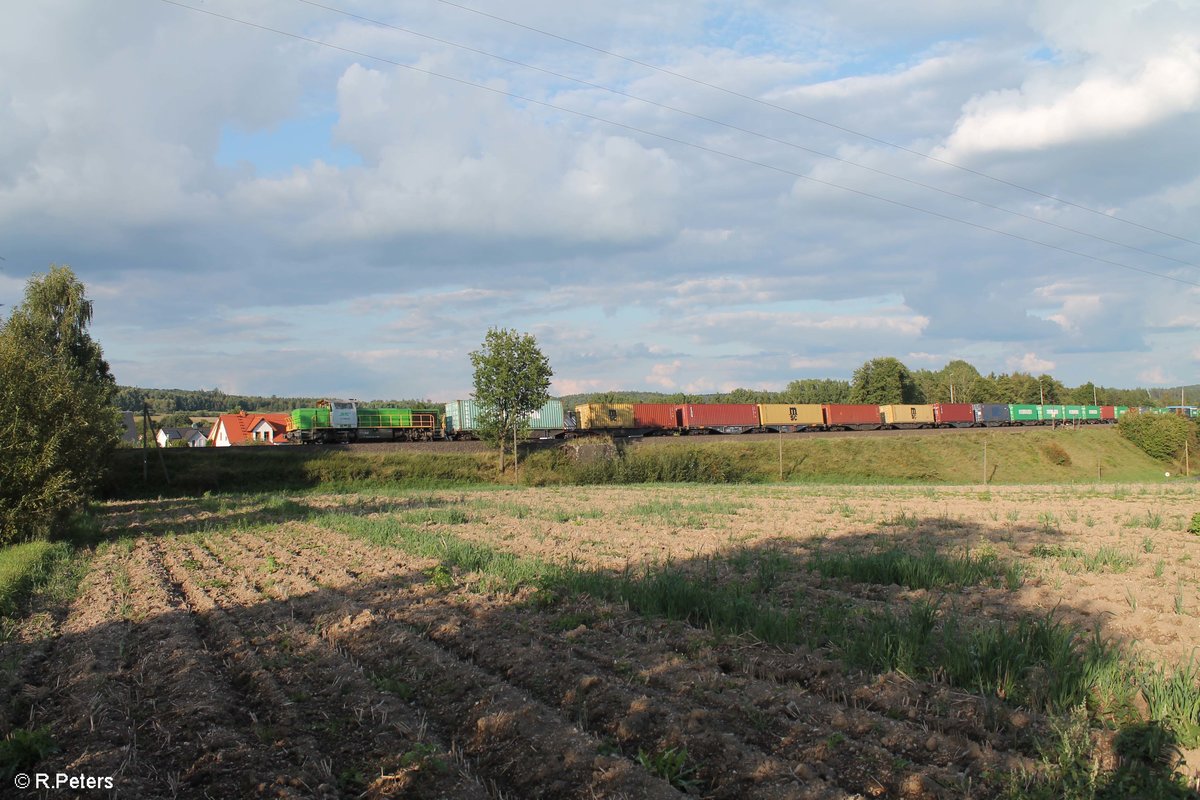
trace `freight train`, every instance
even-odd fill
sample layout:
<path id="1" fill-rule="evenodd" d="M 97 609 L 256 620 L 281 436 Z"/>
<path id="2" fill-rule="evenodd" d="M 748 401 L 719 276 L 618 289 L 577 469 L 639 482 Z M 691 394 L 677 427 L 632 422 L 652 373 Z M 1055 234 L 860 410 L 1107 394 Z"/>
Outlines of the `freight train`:
<path id="1" fill-rule="evenodd" d="M 813 404 L 588 404 L 577 407 L 578 429 L 626 435 L 701 434 L 735 434 L 755 432 L 791 433 L 812 430 L 859 430 L 1076 424 L 1113 424 L 1130 409 L 1124 406 L 1043 405 L 940 403 L 919 405 Z"/>
<path id="2" fill-rule="evenodd" d="M 937 403 L 933 404 L 736 404 L 590 403 L 566 411 L 559 400 L 552 400 L 529 414 L 528 429 L 531 439 L 562 439 L 589 432 L 622 436 L 777 433 L 812 431 L 1082 424 L 1113 424 L 1130 409 L 1125 406 Z M 476 439 L 479 434 L 479 409 L 474 399 L 446 403 L 442 412 L 396 408 L 365 409 L 355 401 L 324 401 L 316 407 L 292 410 L 286 438 L 293 443 L 321 443 Z"/>

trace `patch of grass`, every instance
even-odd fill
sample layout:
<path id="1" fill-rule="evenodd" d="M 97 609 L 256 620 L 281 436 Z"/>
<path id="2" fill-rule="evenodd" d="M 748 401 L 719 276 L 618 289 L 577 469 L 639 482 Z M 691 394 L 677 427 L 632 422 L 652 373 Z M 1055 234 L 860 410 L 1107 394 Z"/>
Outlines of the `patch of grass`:
<path id="1" fill-rule="evenodd" d="M 948 556 L 929 550 L 915 554 L 896 547 L 882 552 L 867 554 L 856 553 L 818 554 L 809 561 L 810 568 L 829 578 L 847 578 L 855 582 L 887 585 L 895 584 L 917 589 L 931 589 L 969 586 L 984 582 L 1016 588 L 1023 582 L 1023 568 L 1019 564 L 1002 561 L 994 553 L 986 552 L 977 556 L 968 551 L 956 556 Z"/>
<path id="2" fill-rule="evenodd" d="M 443 757 L 441 748 L 430 742 L 417 742 L 409 750 L 402 754 L 400 761 L 402 767 L 415 767 L 419 769 L 432 769 L 437 772 L 446 772 L 450 766 L 447 760 Z"/>
<path id="3" fill-rule="evenodd" d="M 469 516 L 463 510 L 452 508 L 423 508 L 403 512 L 397 515 L 397 518 L 408 524 L 421 525 L 453 525 L 466 524 L 470 522 Z"/>
<path id="4" fill-rule="evenodd" d="M 1186 532 L 1196 535 L 1200 535 L 1200 512 L 1193 514 Z"/>
<path id="5" fill-rule="evenodd" d="M 638 764 L 682 791 L 689 792 L 700 786 L 696 765 L 691 762 L 686 748 L 667 748 L 651 754 L 639 748 L 636 758 Z"/>
<path id="6" fill-rule="evenodd" d="M 414 528 L 395 516 L 363 517 L 341 513 L 331 513 L 312 519 L 313 523 L 383 546 L 397 547 L 414 555 L 436 559 L 448 572 L 453 569 L 479 574 L 483 588 L 506 591 L 511 591 L 521 586 L 530 585 L 554 568 L 540 559 L 520 557 L 477 542 L 473 542 L 436 530 Z"/>
<path id="7" fill-rule="evenodd" d="M 652 500 L 648 502 L 635 505 L 628 509 L 627 514 L 632 517 L 649 519 L 692 528 L 708 527 L 715 517 L 734 515 L 745 505 L 729 501 L 687 502 L 676 500 Z"/>
<path id="8" fill-rule="evenodd" d="M 1105 546 L 1090 554 L 1086 554 L 1080 558 L 1080 563 L 1087 572 L 1107 572 L 1122 573 L 1126 572 L 1138 563 L 1136 557 L 1130 554 L 1124 553 L 1114 548 Z"/>
<path id="9" fill-rule="evenodd" d="M 1039 769 L 1031 772 L 1026 770 L 993 774 L 990 779 L 999 789 L 999 796 L 1008 800 L 1125 800 L 1129 798 L 1153 798 L 1157 800 L 1194 800 L 1196 793 L 1188 788 L 1188 780 L 1180 769 L 1183 762 L 1171 732 L 1154 722 L 1126 725 L 1113 741 L 1117 764 L 1111 772 L 1101 772 L 1101 754 L 1091 733 L 1087 716 L 1081 709 L 1058 720 L 1050 719 L 1051 731 L 1036 742 L 1040 760 Z"/>
<path id="10" fill-rule="evenodd" d="M 1082 549 L 1073 547 L 1068 547 L 1060 545 L 1048 545 L 1041 543 L 1037 543 L 1031 549 L 1031 555 L 1035 557 L 1044 558 L 1079 558 L 1083 557 L 1085 553 Z"/>
<path id="11" fill-rule="evenodd" d="M 72 552 L 70 546 L 62 542 L 34 541 L 0 548 L 0 615 L 9 616 L 40 586 L 47 582 L 55 570 L 57 563 L 68 558 Z"/>
<path id="12" fill-rule="evenodd" d="M 446 591 L 453 587 L 454 583 L 452 571 L 444 564 L 438 564 L 427 572 L 431 585 L 439 591 Z"/>
<path id="13" fill-rule="evenodd" d="M 1136 556 L 1122 552 L 1112 547 L 1104 546 L 1094 552 L 1088 553 L 1080 548 L 1060 545 L 1049 545 L 1038 543 L 1031 548 L 1031 555 L 1040 558 L 1057 558 L 1065 562 L 1064 568 L 1071 572 L 1079 571 L 1124 573 L 1137 564 Z"/>
<path id="14" fill-rule="evenodd" d="M 1190 748 L 1200 746 L 1200 666 L 1193 661 L 1171 671 L 1154 665 L 1141 669 L 1138 676 L 1139 687 L 1148 705 L 1150 719 L 1168 727 L 1178 738 L 1181 745 Z"/>
<path id="15" fill-rule="evenodd" d="M 48 729 L 43 727 L 34 730 L 20 729 L 12 730 L 0 743 L 0 781 L 5 785 L 11 784 L 15 775 L 28 772 L 47 756 L 57 751 L 58 747 Z"/>

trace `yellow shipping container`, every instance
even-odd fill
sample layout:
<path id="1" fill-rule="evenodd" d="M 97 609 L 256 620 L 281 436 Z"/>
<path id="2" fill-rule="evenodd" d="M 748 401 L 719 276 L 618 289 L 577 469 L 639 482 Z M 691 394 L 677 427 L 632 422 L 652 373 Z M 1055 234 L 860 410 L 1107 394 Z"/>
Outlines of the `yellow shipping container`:
<path id="1" fill-rule="evenodd" d="M 824 424 L 821 404 L 759 404 L 760 423 L 764 426 L 801 425 L 820 426 Z"/>
<path id="2" fill-rule="evenodd" d="M 632 404 L 615 404 L 593 403 L 576 406 L 579 426 L 581 430 L 629 428 L 634 428 L 634 413 Z"/>
<path id="3" fill-rule="evenodd" d="M 931 425 L 935 424 L 934 409 L 933 405 L 882 405 L 880 408 L 885 424 L 892 425 L 896 424 L 919 425 Z"/>

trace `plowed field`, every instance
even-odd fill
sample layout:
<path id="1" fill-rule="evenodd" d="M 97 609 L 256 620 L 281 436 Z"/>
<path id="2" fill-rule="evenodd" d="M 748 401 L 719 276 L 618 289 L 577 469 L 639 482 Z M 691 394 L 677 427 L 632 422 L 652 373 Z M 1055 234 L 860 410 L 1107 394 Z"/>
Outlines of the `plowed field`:
<path id="1" fill-rule="evenodd" d="M 1102 634 L 1145 660 L 1175 666 L 1200 643 L 1200 537 L 1185 532 L 1200 496 L 1192 487 L 960 490 L 956 489 L 606 488 L 449 492 L 371 496 L 238 497 L 111 503 L 101 513 L 107 541 L 96 548 L 78 595 L 69 608 L 31 608 L 0 648 L 6 697 L 4 730 L 46 728 L 56 745 L 31 771 L 114 777 L 116 797 L 711 798 L 994 797 L 1047 771 L 1046 745 L 1062 727 L 1036 696 L 958 685 L 946 673 L 872 669 L 850 659 L 845 642 L 824 644 L 810 632 L 839 614 L 852 621 L 926 605 L 943 625 L 951 614 L 966 630 L 1041 615 Z M 837 557 L 900 551 L 974 557 L 1013 568 L 974 583 L 923 588 L 829 573 Z M 763 628 L 730 628 L 718 608 L 701 613 L 687 603 L 733 587 L 719 601 L 759 610 Z M 1102 772 L 1121 767 L 1110 742 L 1122 721 L 1099 714 L 1089 734 Z M 680 608 L 659 608 L 635 593 L 665 575 L 678 582 Z M 1184 745 L 1182 775 L 1200 768 L 1200 753 Z M 771 622 L 793 620 L 781 634 Z"/>

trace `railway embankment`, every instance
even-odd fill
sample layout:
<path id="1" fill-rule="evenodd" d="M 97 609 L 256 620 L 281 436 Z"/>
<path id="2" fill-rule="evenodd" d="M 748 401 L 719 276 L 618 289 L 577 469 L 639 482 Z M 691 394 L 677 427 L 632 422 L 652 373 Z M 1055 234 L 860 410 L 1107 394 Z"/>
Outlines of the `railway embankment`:
<path id="1" fill-rule="evenodd" d="M 1180 480 L 1176 466 L 1150 458 L 1106 425 L 1074 429 L 1019 428 L 790 435 L 674 437 L 628 441 L 584 440 L 533 445 L 523 450 L 520 470 L 497 474 L 495 453 L 480 443 L 460 442 L 308 447 L 299 446 L 118 451 L 103 492 L 109 498 L 186 495 L 234 491 L 331 491 L 373 484 L 383 487 L 446 487 L 497 484 L 553 485 L 666 482 L 672 483 L 921 484 L 1037 484 Z"/>

